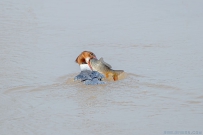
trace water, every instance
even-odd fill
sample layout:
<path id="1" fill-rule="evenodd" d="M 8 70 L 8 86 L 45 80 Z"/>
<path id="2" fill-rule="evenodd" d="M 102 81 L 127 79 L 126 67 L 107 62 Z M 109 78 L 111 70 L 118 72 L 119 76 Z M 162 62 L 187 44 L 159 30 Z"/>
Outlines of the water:
<path id="1" fill-rule="evenodd" d="M 52 135 L 58 134 L 63 135 L 104 135 L 102 134 L 118 135 L 151 134 L 149 135 L 167 134 L 167 131 L 187 131 L 192 133 L 194 131 L 203 132 L 203 54 L 203 17 L 202 0 L 191 1 L 189 0 L 152 1 L 148 0 L 144 1 L 118 1 L 114 0 L 110 1 L 95 1 L 89 0 L 83 1 L 77 0 L 73 1 L 69 0 L 53 1 L 29 1 L 21 0 L 17 1 L 3 0 L 0 3 L 0 107 L 0 131 L 1 135 L 43 134 Z M 109 81 L 105 85 L 93 86 L 86 86 L 82 83 L 74 82 L 73 79 L 80 71 L 79 67 L 74 61 L 77 56 L 84 50 L 89 50 L 95 53 L 98 58 L 103 57 L 106 62 L 111 64 L 114 69 L 121 69 L 125 70 L 125 77 L 117 82 Z"/>

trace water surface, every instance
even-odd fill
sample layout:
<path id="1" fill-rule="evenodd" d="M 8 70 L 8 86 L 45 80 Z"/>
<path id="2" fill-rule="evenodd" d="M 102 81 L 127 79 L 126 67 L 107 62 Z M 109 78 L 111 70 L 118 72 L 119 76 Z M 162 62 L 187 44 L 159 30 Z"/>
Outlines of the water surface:
<path id="1" fill-rule="evenodd" d="M 203 127 L 203 52 L 203 39 L 202 35 L 203 27 L 203 16 L 202 1 L 178 0 L 162 1 L 158 0 L 152 1 L 148 0 L 142 1 L 118 1 L 114 0 L 110 1 L 77 0 L 47 1 L 29 1 L 21 0 L 17 1 L 7 0 L 0 0 L 0 108 L 0 133 L 3 135 L 20 135 L 25 134 L 34 135 L 38 134 L 49 135 L 53 135 L 57 134 L 64 135 L 102 135 L 106 134 L 113 135 L 126 135 L 143 134 L 154 135 L 163 134 L 167 131 L 202 131 Z M 111 64 L 114 69 L 121 69 L 125 70 L 125 78 L 116 82 L 108 81 L 106 85 L 89 86 L 73 81 L 73 79 L 80 71 L 79 67 L 74 61 L 77 55 L 86 49 L 94 52 L 98 58 L 103 57 L 106 62 Z"/>

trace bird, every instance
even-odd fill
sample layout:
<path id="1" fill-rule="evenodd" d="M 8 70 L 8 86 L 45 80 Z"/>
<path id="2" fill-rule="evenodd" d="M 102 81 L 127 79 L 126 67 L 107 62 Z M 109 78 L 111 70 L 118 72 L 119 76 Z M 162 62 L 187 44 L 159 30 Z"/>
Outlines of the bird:
<path id="1" fill-rule="evenodd" d="M 79 64 L 81 71 L 79 75 L 78 73 L 78 75 L 74 77 L 74 80 L 80 81 L 85 83 L 83 84 L 90 85 L 104 84 L 106 83 L 102 80 L 104 77 L 104 75 L 96 71 L 93 71 L 93 70 L 90 64 L 90 59 L 91 59 L 95 58 L 96 60 L 96 56 L 93 52 L 89 51 L 84 51 L 76 58 L 75 62 Z"/>

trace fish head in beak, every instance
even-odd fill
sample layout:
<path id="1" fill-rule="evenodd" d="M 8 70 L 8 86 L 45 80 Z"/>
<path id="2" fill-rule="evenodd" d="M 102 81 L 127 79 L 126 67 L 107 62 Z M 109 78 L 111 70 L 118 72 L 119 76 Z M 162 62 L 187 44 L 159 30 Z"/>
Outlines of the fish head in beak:
<path id="1" fill-rule="evenodd" d="M 90 63 L 90 59 L 91 59 L 95 58 L 96 60 L 96 55 L 93 53 L 89 51 L 86 51 L 84 55 L 85 61 L 87 63 L 91 70 L 92 70 L 91 64 Z"/>
<path id="2" fill-rule="evenodd" d="M 96 58 L 96 55 L 95 54 L 91 52 L 87 52 L 86 57 L 85 55 L 85 59 L 86 63 L 89 63 L 90 59 Z"/>

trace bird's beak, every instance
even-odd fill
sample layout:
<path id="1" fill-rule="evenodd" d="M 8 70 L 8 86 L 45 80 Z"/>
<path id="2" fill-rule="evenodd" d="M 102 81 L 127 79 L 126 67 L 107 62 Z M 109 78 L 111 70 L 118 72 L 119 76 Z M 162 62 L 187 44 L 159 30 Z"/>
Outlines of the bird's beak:
<path id="1" fill-rule="evenodd" d="M 97 59 L 96 56 L 93 56 L 93 58 Z"/>

